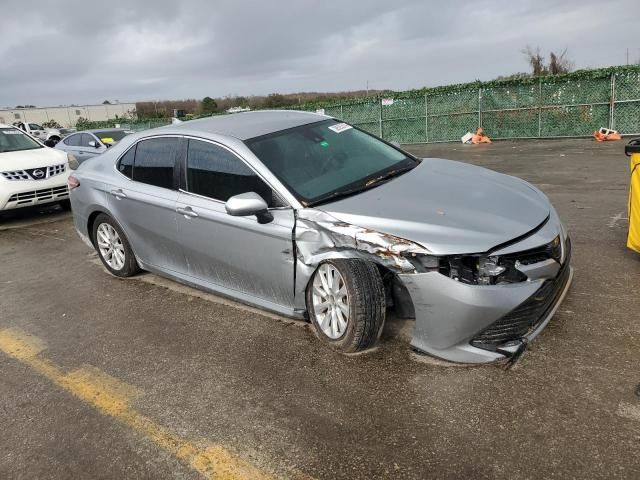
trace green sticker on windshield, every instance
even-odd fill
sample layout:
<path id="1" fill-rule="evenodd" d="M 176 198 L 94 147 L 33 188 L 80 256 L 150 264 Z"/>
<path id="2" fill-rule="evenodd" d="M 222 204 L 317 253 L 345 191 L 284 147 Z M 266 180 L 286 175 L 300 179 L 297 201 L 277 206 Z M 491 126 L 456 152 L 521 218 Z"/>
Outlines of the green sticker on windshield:
<path id="1" fill-rule="evenodd" d="M 329 143 L 325 140 L 324 140 L 320 142 L 320 146 L 325 147 L 325 148 L 329 146 Z"/>

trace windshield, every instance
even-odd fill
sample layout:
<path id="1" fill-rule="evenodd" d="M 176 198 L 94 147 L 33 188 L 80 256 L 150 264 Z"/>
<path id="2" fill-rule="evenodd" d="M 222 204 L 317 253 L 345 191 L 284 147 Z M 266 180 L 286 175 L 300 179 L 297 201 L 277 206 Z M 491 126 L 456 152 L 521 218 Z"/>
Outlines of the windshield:
<path id="1" fill-rule="evenodd" d="M 43 146 L 33 139 L 19 130 L 14 128 L 0 128 L 0 153 L 35 149 L 40 148 L 44 148 Z"/>
<path id="2" fill-rule="evenodd" d="M 101 131 L 93 131 L 94 135 L 100 139 L 104 143 L 113 143 L 119 141 L 127 135 L 126 131 L 120 130 L 105 130 Z"/>
<path id="3" fill-rule="evenodd" d="M 332 119 L 298 127 L 251 139 L 245 142 L 252 151 L 291 192 L 306 206 L 374 187 L 376 183 L 401 173 L 416 166 L 419 162 L 373 136 L 344 123 Z"/>

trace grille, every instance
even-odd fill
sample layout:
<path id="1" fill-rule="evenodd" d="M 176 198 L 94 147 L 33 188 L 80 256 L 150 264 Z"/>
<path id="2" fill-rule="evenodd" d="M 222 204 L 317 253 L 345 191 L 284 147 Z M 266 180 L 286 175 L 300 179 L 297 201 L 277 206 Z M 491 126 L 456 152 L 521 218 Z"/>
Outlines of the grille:
<path id="1" fill-rule="evenodd" d="M 503 263 L 518 262 L 524 265 L 528 265 L 544 261 L 550 259 L 554 259 L 559 262 L 561 259 L 561 245 L 560 238 L 558 235 L 555 239 L 547 244 L 540 247 L 516 253 L 503 255 L 500 258 Z"/>
<path id="2" fill-rule="evenodd" d="M 566 260 L 559 273 L 555 279 L 546 281 L 535 293 L 524 302 L 474 337 L 471 341 L 471 345 L 488 350 L 495 350 L 515 343 L 537 328 L 547 315 L 557 303 L 569 279 L 570 269 L 571 243 L 567 238 L 566 247 Z"/>
<path id="3" fill-rule="evenodd" d="M 65 186 L 56 187 L 24 192 L 13 194 L 9 199 L 8 203 L 15 202 L 19 205 L 24 204 L 45 201 L 45 200 L 56 199 L 64 196 L 68 196 L 68 188 L 65 184 Z"/>
<path id="4" fill-rule="evenodd" d="M 1 175 L 6 179 L 11 181 L 20 180 L 29 180 L 30 178 L 28 174 L 23 170 L 17 170 L 15 171 L 10 171 L 0 172 Z"/>
<path id="5" fill-rule="evenodd" d="M 66 168 L 65 164 L 61 164 L 59 165 L 49 166 L 48 169 L 48 177 L 52 177 L 53 176 L 58 175 L 64 172 Z"/>
<path id="6" fill-rule="evenodd" d="M 40 180 L 64 173 L 66 169 L 66 164 L 60 164 L 51 166 L 31 169 L 0 172 L 0 173 L 4 178 L 11 181 L 26 180 Z M 42 172 L 38 175 L 34 175 L 34 172 Z"/>

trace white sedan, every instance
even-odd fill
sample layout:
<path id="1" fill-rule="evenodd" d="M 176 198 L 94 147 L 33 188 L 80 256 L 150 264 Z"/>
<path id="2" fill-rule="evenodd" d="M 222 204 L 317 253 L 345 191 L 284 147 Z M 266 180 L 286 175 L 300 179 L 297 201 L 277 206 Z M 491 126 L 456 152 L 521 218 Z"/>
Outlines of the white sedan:
<path id="1" fill-rule="evenodd" d="M 65 208 L 69 208 L 69 196 L 67 184 L 67 179 L 70 173 L 70 165 L 77 165 L 76 159 L 72 155 L 45 146 L 33 137 L 12 126 L 0 124 L 0 211 L 51 203 L 59 203 Z"/>

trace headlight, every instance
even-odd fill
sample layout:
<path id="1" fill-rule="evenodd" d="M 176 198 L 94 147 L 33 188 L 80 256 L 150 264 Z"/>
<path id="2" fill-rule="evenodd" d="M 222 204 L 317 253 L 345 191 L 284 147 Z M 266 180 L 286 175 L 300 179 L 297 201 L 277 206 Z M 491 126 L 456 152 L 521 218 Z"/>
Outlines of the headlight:
<path id="1" fill-rule="evenodd" d="M 477 285 L 492 285 L 500 283 L 514 283 L 526 280 L 526 276 L 514 268 L 513 262 L 502 262 L 500 258 L 496 256 L 475 255 L 445 256 L 440 257 L 436 256 L 416 254 L 408 257 L 418 273 L 433 272 L 438 272 L 462 283 Z"/>
<path id="2" fill-rule="evenodd" d="M 67 158 L 70 170 L 75 170 L 79 167 L 79 163 L 76 157 L 70 153 L 67 152 Z"/>

